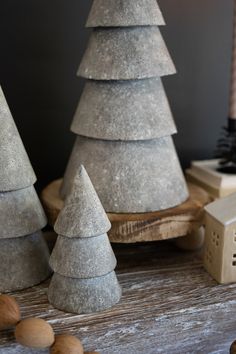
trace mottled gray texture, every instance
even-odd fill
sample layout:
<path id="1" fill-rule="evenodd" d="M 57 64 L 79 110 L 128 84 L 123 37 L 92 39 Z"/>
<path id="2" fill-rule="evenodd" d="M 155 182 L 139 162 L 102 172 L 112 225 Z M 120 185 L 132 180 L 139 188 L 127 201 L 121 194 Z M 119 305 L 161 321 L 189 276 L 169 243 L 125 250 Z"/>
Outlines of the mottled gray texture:
<path id="1" fill-rule="evenodd" d="M 71 175 L 73 183 L 68 191 L 68 197 L 65 202 L 65 204 L 58 217 L 54 227 L 55 231 L 59 234 L 68 237 L 88 237 L 100 235 L 105 233 L 112 227 L 96 192 L 86 171 L 83 166 L 79 166 L 79 168 L 73 171 L 73 175 Z"/>
<path id="2" fill-rule="evenodd" d="M 160 78 L 129 81 L 87 81 L 74 118 L 71 129 L 76 134 L 99 139 L 116 140 L 146 140 L 171 135 L 176 133 L 176 128 L 165 92 Z"/>
<path id="3" fill-rule="evenodd" d="M 41 231 L 40 231 L 31 235 L 19 238 L 11 239 L 4 239 L 0 240 L 0 292 L 13 291 L 31 287 L 41 282 L 50 276 L 51 272 L 48 261 L 49 261 L 49 252 Z"/>
<path id="4" fill-rule="evenodd" d="M 36 180 L 36 177 L 33 170 L 27 154 L 25 150 L 17 129 L 8 106 L 1 87 L 0 88 L 0 192 L 14 190 L 24 188 L 34 184 Z"/>
<path id="5" fill-rule="evenodd" d="M 96 29 L 92 32 L 87 48 L 78 71 L 78 75 L 89 79 L 102 80 L 120 80 L 139 79 L 174 74 L 176 71 L 173 63 L 158 27 L 152 26 L 147 27 Z"/>
<path id="6" fill-rule="evenodd" d="M 47 224 L 47 220 L 44 212 L 36 192 L 33 186 L 27 188 L 15 191 L 9 192 L 0 193 L 0 223 L 1 227 L 0 234 L 0 238 L 13 238 L 28 235 L 33 233 L 43 228 Z"/>
<path id="7" fill-rule="evenodd" d="M 180 204 L 188 198 L 188 193 L 186 184 L 171 137 L 156 139 L 147 141 L 129 142 L 117 142 L 97 140 L 78 136 L 67 168 L 62 187 L 62 194 L 66 195 L 67 191 L 70 190 L 74 175 L 80 164 L 84 165 L 87 171 L 106 211 L 117 213 L 138 213 L 166 209 Z"/>
<path id="8" fill-rule="evenodd" d="M 50 284 L 48 293 L 49 301 L 54 307 L 63 311 L 80 314 L 85 313 L 90 313 L 104 310 L 111 307 L 117 303 L 118 303 L 121 297 L 121 289 L 114 271 L 101 277 L 88 279 L 83 279 L 67 278 L 55 273 Z"/>
<path id="9" fill-rule="evenodd" d="M 77 278 L 87 278 L 98 277 L 113 271 L 117 263 L 107 235 L 107 234 L 89 238 L 67 238 L 59 235 L 50 259 L 50 265 L 55 272 L 68 277 Z"/>
<path id="10" fill-rule="evenodd" d="M 73 172 L 73 185 L 70 186 L 70 192 L 65 200 L 65 204 L 57 219 L 55 226 L 55 231 L 60 233 L 50 259 L 50 264 L 55 272 L 50 284 L 48 296 L 52 305 L 61 310 L 76 313 L 89 313 L 106 309 L 110 307 L 120 299 L 121 291 L 114 270 L 116 266 L 116 259 L 106 233 L 111 225 L 87 173 L 83 165 L 81 165 Z"/>
<path id="11" fill-rule="evenodd" d="M 131 26 L 154 25 L 164 25 L 165 23 L 161 12 L 156 0 L 94 0 L 88 19 L 86 27 L 124 27 Z"/>

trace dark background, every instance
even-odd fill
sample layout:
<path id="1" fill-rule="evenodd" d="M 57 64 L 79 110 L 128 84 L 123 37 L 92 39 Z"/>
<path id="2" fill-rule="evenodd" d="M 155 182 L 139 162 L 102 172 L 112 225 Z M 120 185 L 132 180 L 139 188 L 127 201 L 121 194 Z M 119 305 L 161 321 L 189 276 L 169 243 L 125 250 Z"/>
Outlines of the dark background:
<path id="1" fill-rule="evenodd" d="M 92 0 L 0 0 L 0 82 L 29 155 L 39 181 L 38 187 L 42 187 L 52 180 L 62 175 L 72 148 L 74 135 L 68 130 L 83 87 L 83 81 L 76 77 L 76 72 L 87 42 L 89 32 L 84 26 Z M 200 159 L 212 157 L 221 127 L 226 121 L 228 105 L 228 90 L 230 74 L 230 61 L 231 53 L 233 0 L 158 0 L 168 26 L 160 28 L 178 70 L 178 75 L 163 79 L 179 131 L 175 141 L 182 164 L 185 168 L 192 159 Z"/>

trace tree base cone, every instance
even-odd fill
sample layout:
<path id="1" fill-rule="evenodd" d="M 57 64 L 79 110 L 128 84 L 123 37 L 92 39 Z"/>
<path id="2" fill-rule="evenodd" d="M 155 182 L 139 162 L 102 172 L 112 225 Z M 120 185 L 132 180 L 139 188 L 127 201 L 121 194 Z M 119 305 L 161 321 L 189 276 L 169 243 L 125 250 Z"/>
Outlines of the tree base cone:
<path id="1" fill-rule="evenodd" d="M 4 239 L 0 240 L 0 292 L 6 292 L 20 290 L 28 288 L 38 284 L 49 278 L 52 272 L 49 266 L 49 252 L 41 231 L 40 231 L 30 235 L 18 238 Z"/>
<path id="2" fill-rule="evenodd" d="M 203 224 L 204 206 L 211 202 L 212 200 L 208 193 L 198 186 L 189 183 L 188 186 L 190 196 L 188 200 L 177 207 L 161 211 L 144 213 L 136 213 L 122 214 L 108 213 L 108 216 L 112 224 L 112 228 L 108 234 L 111 242 L 118 243 L 130 243 L 154 241 L 169 239 L 185 236 L 199 229 Z M 41 198 L 50 224 L 53 226 L 64 203 L 60 196 L 60 190 L 62 179 L 54 181 L 43 190 Z"/>
<path id="3" fill-rule="evenodd" d="M 93 278 L 83 279 L 71 278 L 62 276 L 57 273 L 54 273 L 48 291 L 48 298 L 50 303 L 56 308 L 66 312 L 78 314 L 87 314 L 102 311 L 110 308 L 120 301 L 122 292 L 115 273 L 114 271 L 113 271 L 103 276 Z"/>

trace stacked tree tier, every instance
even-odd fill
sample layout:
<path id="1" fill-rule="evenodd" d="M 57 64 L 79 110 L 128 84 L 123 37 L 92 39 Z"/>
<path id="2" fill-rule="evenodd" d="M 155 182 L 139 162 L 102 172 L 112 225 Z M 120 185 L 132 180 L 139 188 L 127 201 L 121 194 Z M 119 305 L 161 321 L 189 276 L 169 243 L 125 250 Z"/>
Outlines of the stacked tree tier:
<path id="1" fill-rule="evenodd" d="M 52 278 L 49 289 L 49 301 L 57 308 L 68 312 L 79 313 L 89 313 L 104 310 L 114 305 L 120 300 L 121 294 L 121 289 L 114 271 L 117 262 L 109 241 L 107 233 L 111 225 L 84 167 L 81 167 L 77 172 L 74 181 L 73 187 L 65 202 L 65 206 L 60 213 L 55 224 L 55 230 L 59 235 L 50 259 L 50 263 L 55 273 Z"/>
<path id="2" fill-rule="evenodd" d="M 87 26 L 93 29 L 87 48 L 79 68 L 78 74 L 87 80 L 71 128 L 77 137 L 71 157 L 67 167 L 61 192 L 63 197 L 68 194 L 73 183 L 73 178 L 81 163 L 85 166 L 106 211 L 116 213 L 131 213 L 156 211 L 176 206 L 188 199 L 188 191 L 171 136 L 177 132 L 161 79 L 162 76 L 174 74 L 175 68 L 158 27 L 165 24 L 156 0 L 94 0 L 92 8 L 88 19 Z"/>
<path id="3" fill-rule="evenodd" d="M 48 263 L 49 257 L 49 252 L 40 230 L 46 225 L 47 221 L 43 210 L 33 185 L 36 181 L 36 177 L 33 170 L 26 152 L 23 145 L 1 88 L 0 86 L 0 190 L 0 225 L 1 229 L 0 236 L 0 292 L 22 289 L 29 287 L 41 282 L 50 275 L 50 268 Z"/>

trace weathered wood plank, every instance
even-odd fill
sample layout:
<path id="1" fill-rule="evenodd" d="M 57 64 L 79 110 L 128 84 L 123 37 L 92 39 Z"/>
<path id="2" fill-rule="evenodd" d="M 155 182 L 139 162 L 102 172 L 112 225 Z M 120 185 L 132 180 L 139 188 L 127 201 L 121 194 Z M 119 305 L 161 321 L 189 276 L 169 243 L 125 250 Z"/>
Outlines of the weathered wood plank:
<path id="1" fill-rule="evenodd" d="M 211 199 L 207 193 L 199 187 L 191 184 L 189 186 L 190 198 L 184 203 L 174 208 L 156 212 L 143 213 L 123 214 L 108 213 L 108 216 L 112 224 L 112 229 L 108 232 L 111 243 L 130 243 L 161 240 L 174 238 L 186 235 L 198 229 L 203 223 L 203 207 L 211 201 Z M 46 187 L 42 194 L 42 201 L 48 217 L 50 224 L 53 225 L 59 213 L 63 206 L 63 202 L 60 197 L 59 192 L 62 180 L 56 180 Z"/>
<path id="2" fill-rule="evenodd" d="M 121 302 L 112 309 L 101 313 L 81 316 L 64 313 L 52 308 L 48 303 L 46 294 L 48 282 L 22 292 L 14 294 L 22 306 L 22 313 L 24 317 L 39 316 L 48 320 L 53 326 L 56 333 L 69 332 L 81 338 L 86 350 L 96 349 L 102 354 L 138 354 L 179 353 L 219 354 L 228 353 L 231 342 L 236 338 L 236 285 L 220 286 L 203 270 L 201 253 L 187 253 L 177 250 L 173 244 L 165 241 L 151 244 L 127 245 L 115 245 L 114 249 L 118 260 L 118 276 L 123 289 L 123 297 Z M 0 333 L 0 354 L 10 354 L 47 353 L 47 351 L 38 351 L 22 350 L 14 342 L 12 334 L 8 331 Z"/>

